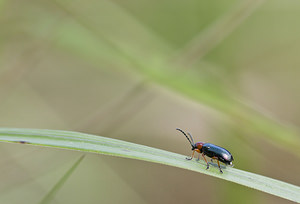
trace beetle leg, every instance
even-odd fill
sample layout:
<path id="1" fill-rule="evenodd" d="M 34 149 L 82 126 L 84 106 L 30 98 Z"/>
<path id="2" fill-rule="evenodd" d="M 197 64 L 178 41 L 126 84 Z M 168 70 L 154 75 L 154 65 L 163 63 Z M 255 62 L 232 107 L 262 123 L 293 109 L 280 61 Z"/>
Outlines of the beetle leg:
<path id="1" fill-rule="evenodd" d="M 220 173 L 224 173 L 223 172 L 221 169 L 220 164 L 218 159 L 217 161 L 220 172 Z"/>
<path id="2" fill-rule="evenodd" d="M 212 157 L 211 160 L 212 164 L 213 162 L 214 158 L 216 160 L 218 160 L 218 157 Z"/>
<path id="3" fill-rule="evenodd" d="M 192 157 L 188 157 L 185 159 L 189 160 L 193 159 L 195 151 L 194 149 L 191 156 Z"/>
<path id="4" fill-rule="evenodd" d="M 205 169 L 209 169 L 209 165 L 203 153 L 202 152 L 202 156 L 207 164 L 207 168 Z"/>
<path id="5" fill-rule="evenodd" d="M 198 154 L 197 162 L 198 161 L 200 160 L 200 154 Z"/>

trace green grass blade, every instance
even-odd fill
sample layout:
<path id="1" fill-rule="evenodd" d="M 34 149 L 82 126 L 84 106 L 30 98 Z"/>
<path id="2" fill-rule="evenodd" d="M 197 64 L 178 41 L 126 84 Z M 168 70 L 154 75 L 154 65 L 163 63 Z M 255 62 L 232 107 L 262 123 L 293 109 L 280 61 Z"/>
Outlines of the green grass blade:
<path id="1" fill-rule="evenodd" d="M 11 142 L 58 148 L 76 150 L 87 152 L 92 152 L 102 154 L 129 158 L 158 163 L 181 168 L 201 173 L 229 181 L 262 191 L 276 196 L 300 203 L 300 187 L 267 177 L 233 168 L 228 167 L 223 169 L 224 174 L 220 174 L 218 168 L 213 166 L 209 170 L 205 170 L 206 166 L 204 162 L 189 161 L 185 159 L 186 156 L 158 149 L 136 144 L 123 141 L 94 135 L 75 132 L 51 130 L 25 129 L 9 128 L 0 128 L 0 141 L 7 142 Z"/>
<path id="2" fill-rule="evenodd" d="M 72 174 L 74 171 L 76 169 L 83 159 L 85 155 L 84 155 L 80 157 L 73 165 L 63 176 L 55 185 L 45 196 L 41 201 L 40 204 L 46 204 L 50 202 L 54 197 L 56 193 L 63 185 Z"/>
<path id="3" fill-rule="evenodd" d="M 241 24 L 259 8 L 265 1 L 264 0 L 260 0 L 252 1 L 254 0 L 244 1 L 238 2 L 238 4 L 224 15 L 218 19 L 204 30 L 203 30 L 182 49 L 176 57 L 175 61 L 179 62 L 184 65 L 190 65 L 194 63 L 198 60 L 202 58 L 219 44 L 237 28 Z"/>

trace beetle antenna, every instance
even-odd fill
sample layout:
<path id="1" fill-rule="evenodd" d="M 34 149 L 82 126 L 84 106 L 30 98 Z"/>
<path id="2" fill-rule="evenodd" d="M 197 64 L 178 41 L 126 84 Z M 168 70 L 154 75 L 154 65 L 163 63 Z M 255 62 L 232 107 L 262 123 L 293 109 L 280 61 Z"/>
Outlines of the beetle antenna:
<path id="1" fill-rule="evenodd" d="M 190 136 L 190 138 L 193 144 L 195 144 L 192 136 L 190 133 L 186 133 Z"/>
<path id="2" fill-rule="evenodd" d="M 193 148 L 194 143 L 193 139 L 189 133 L 188 133 L 191 138 L 191 140 L 184 131 L 178 128 L 175 129 L 179 131 L 187 138 Z"/>

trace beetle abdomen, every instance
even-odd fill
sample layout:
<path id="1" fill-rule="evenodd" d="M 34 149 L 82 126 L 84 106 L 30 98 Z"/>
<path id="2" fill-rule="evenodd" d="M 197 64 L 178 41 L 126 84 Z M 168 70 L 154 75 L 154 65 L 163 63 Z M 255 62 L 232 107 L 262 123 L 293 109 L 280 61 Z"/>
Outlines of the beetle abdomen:
<path id="1" fill-rule="evenodd" d="M 204 145 L 203 143 L 202 150 L 203 154 L 211 158 L 216 157 L 218 158 L 218 160 L 226 164 L 232 164 L 233 158 L 233 157 L 229 151 L 224 148 L 218 146 L 210 143 L 205 143 Z"/>

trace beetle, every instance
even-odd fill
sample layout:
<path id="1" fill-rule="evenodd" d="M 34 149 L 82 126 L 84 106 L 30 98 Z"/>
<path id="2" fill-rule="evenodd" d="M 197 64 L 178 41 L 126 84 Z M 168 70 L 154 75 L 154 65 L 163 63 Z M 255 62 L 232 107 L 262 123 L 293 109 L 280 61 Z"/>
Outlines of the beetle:
<path id="1" fill-rule="evenodd" d="M 197 161 L 198 160 L 200 159 L 200 154 L 201 154 L 207 165 L 207 169 L 209 169 L 209 164 L 206 159 L 205 156 L 211 158 L 212 163 L 214 158 L 217 161 L 220 172 L 221 173 L 223 173 L 222 169 L 221 169 L 219 161 L 227 165 L 233 166 L 232 161 L 234 160 L 233 157 L 229 151 L 222 147 L 209 143 L 200 142 L 194 143 L 193 136 L 189 133 L 186 134 L 183 130 L 182 130 L 178 128 L 176 130 L 180 131 L 187 139 L 190 143 L 192 147 L 192 152 L 193 150 L 191 157 L 187 157 L 186 159 L 189 160 L 193 159 L 195 152 L 199 153 Z"/>

